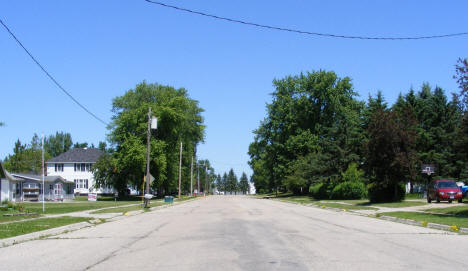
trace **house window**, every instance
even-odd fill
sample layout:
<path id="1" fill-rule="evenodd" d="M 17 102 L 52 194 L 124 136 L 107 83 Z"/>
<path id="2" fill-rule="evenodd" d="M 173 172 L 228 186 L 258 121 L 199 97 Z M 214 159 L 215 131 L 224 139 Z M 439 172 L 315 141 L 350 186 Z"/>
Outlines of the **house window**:
<path id="1" fill-rule="evenodd" d="M 62 188 L 60 183 L 56 184 L 54 186 L 54 195 L 61 195 L 62 193 Z"/>
<path id="2" fill-rule="evenodd" d="M 55 172 L 63 172 L 64 170 L 64 164 L 55 164 Z"/>
<path id="3" fill-rule="evenodd" d="M 74 180 L 75 184 L 75 188 L 80 189 L 84 188 L 87 189 L 88 187 L 88 179 L 76 179 Z"/>

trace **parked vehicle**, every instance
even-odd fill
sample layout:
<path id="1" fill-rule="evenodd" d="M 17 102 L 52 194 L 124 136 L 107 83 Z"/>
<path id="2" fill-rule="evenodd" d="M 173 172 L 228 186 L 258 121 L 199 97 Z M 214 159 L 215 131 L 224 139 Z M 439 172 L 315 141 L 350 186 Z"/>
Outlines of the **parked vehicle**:
<path id="1" fill-rule="evenodd" d="M 460 188 L 463 196 L 468 199 L 468 185 L 464 184 L 466 183 L 461 182 L 457 182 L 457 184 Z"/>
<path id="2" fill-rule="evenodd" d="M 427 200 L 430 204 L 432 200 L 436 200 L 436 202 L 444 201 L 448 201 L 450 203 L 456 199 L 460 204 L 462 201 L 463 195 L 460 188 L 457 185 L 455 181 L 451 180 L 432 180 L 428 187 Z"/>

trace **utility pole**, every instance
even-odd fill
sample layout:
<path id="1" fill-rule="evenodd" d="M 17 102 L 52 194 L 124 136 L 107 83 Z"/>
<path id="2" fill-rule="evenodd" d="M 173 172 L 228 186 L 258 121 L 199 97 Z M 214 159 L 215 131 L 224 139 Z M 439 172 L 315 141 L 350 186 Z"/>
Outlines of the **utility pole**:
<path id="1" fill-rule="evenodd" d="M 209 191 L 208 178 L 208 168 L 206 164 L 205 165 L 205 194 L 207 190 L 208 192 L 209 195 Z"/>
<path id="2" fill-rule="evenodd" d="M 149 199 L 147 199 L 145 195 L 150 193 L 149 189 L 150 187 L 150 182 L 149 178 L 150 174 L 150 146 L 151 126 L 151 120 L 152 118 L 151 107 L 149 107 L 148 116 L 148 121 L 147 140 L 147 156 L 146 175 L 145 179 L 146 183 L 146 193 L 142 193 L 145 198 L 144 203 L 144 207 L 147 208 L 149 207 Z"/>
<path id="3" fill-rule="evenodd" d="M 180 149 L 179 166 L 179 174 L 178 191 L 178 197 L 180 200 L 181 196 L 181 174 L 182 158 L 182 150 L 183 146 L 182 145 L 182 140 L 180 143 Z"/>
<path id="4" fill-rule="evenodd" d="M 190 196 L 193 196 L 193 155 L 191 158 L 191 168 L 190 183 Z"/>
<path id="5" fill-rule="evenodd" d="M 44 213 L 45 211 L 45 203 L 44 199 L 45 193 L 45 184 L 44 178 L 45 180 L 44 167 L 44 134 L 42 134 L 41 142 L 42 156 L 42 208 Z"/>
<path id="6" fill-rule="evenodd" d="M 197 169 L 197 176 L 198 188 L 197 193 L 200 193 L 200 186 L 199 171 L 199 166 L 198 161 L 196 161 Z"/>

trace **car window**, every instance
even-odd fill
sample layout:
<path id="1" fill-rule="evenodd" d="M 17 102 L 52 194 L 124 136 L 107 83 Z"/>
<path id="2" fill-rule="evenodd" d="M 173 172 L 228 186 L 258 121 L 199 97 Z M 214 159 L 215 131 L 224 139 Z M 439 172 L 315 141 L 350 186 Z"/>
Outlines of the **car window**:
<path id="1" fill-rule="evenodd" d="M 438 188 L 458 188 L 458 187 L 455 182 L 439 182 L 438 184 Z"/>

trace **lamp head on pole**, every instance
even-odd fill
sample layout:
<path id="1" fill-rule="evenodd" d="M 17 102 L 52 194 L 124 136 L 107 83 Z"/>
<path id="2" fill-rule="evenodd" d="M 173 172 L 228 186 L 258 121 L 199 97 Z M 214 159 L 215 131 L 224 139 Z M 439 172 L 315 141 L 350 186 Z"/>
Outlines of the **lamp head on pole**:
<path id="1" fill-rule="evenodd" d="M 157 118 L 153 116 L 151 118 L 151 129 L 157 129 Z"/>

